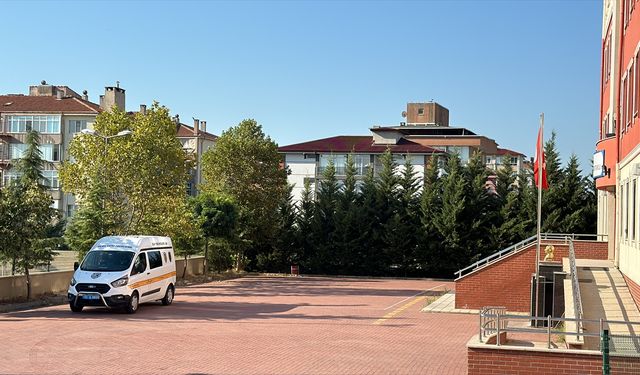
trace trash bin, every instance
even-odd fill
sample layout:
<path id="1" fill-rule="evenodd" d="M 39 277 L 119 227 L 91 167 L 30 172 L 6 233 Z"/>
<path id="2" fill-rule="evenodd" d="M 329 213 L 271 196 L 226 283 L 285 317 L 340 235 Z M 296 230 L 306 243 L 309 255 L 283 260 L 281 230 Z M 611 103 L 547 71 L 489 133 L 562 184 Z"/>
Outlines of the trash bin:
<path id="1" fill-rule="evenodd" d="M 291 275 L 295 276 L 299 276 L 299 266 L 297 265 L 291 265 Z"/>

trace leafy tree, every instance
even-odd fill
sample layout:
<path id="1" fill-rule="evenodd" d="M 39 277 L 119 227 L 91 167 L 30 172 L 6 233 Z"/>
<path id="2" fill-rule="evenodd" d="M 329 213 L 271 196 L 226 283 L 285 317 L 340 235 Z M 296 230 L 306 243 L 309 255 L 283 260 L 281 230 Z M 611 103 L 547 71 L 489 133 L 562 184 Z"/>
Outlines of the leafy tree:
<path id="1" fill-rule="evenodd" d="M 278 152 L 276 143 L 264 133 L 261 126 L 254 120 L 245 120 L 221 134 L 216 143 L 216 147 L 208 150 L 203 156 L 202 166 L 205 182 L 202 187 L 202 192 L 223 193 L 232 197 L 239 207 L 242 215 L 246 220 L 245 239 L 249 244 L 248 255 L 250 264 L 254 266 L 258 253 L 271 251 L 277 224 L 278 206 L 287 193 L 286 169 L 281 168 L 281 157 Z"/>
<path id="2" fill-rule="evenodd" d="M 202 193 L 193 199 L 193 210 L 201 231 L 205 239 L 205 278 L 208 277 L 208 270 L 211 262 L 217 272 L 227 269 L 231 266 L 231 258 L 229 241 L 235 238 L 235 233 L 239 219 L 239 214 L 237 204 L 230 198 L 220 194 Z M 213 244 L 216 250 L 211 256 L 208 252 L 209 244 Z"/>
<path id="3" fill-rule="evenodd" d="M 105 139 L 85 134 L 74 137 L 68 150 L 71 160 L 63 163 L 60 173 L 63 189 L 75 195 L 79 204 L 79 218 L 72 220 L 71 229 L 66 235 L 70 243 L 81 244 L 81 252 L 96 236 L 152 233 L 160 235 L 169 234 L 172 223 L 184 213 L 175 209 L 185 200 L 185 188 L 193 162 L 183 149 L 181 143 L 176 137 L 176 128 L 167 108 L 156 103 L 144 114 L 139 113 L 133 116 L 117 109 L 106 111 L 97 116 L 93 127 L 98 133 L 109 137 L 123 130 L 131 130 L 130 136 Z M 91 231 L 90 225 L 100 225 Z"/>

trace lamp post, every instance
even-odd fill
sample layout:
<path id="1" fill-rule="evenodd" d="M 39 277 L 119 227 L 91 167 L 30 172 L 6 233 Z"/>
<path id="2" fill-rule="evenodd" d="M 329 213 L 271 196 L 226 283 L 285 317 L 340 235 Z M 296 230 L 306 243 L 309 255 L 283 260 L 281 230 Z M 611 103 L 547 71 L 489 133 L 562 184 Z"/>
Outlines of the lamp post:
<path id="1" fill-rule="evenodd" d="M 81 134 L 92 136 L 100 138 L 104 141 L 105 147 L 104 145 L 103 158 L 103 178 L 106 179 L 107 177 L 107 164 L 106 159 L 109 141 L 114 138 L 126 136 L 132 133 L 130 130 L 123 130 L 114 135 L 108 136 L 103 135 L 99 133 L 93 129 L 81 129 Z M 106 198 L 103 194 L 102 201 L 102 209 L 105 210 L 106 206 Z"/>

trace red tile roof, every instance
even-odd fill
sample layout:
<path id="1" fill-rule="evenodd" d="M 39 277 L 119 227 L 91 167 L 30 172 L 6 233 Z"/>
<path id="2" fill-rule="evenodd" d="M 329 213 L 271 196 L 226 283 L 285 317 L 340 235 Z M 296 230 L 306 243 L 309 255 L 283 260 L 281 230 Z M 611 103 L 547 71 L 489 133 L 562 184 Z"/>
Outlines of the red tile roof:
<path id="1" fill-rule="evenodd" d="M 0 113 L 38 112 L 41 113 L 81 113 L 98 114 L 101 110 L 97 104 L 74 97 L 67 97 L 60 99 L 54 96 L 36 96 L 14 95 L 0 95 Z"/>
<path id="2" fill-rule="evenodd" d="M 302 143 L 279 147 L 278 151 L 282 153 L 291 152 L 334 152 L 347 153 L 351 152 L 360 153 L 383 153 L 389 147 L 392 153 L 398 154 L 407 153 L 420 154 L 445 153 L 445 152 L 404 139 L 400 139 L 399 144 L 391 145 L 374 144 L 372 136 L 336 136 L 334 137 L 326 138 Z"/>
<path id="3" fill-rule="evenodd" d="M 498 148 L 497 149 L 496 155 L 504 155 L 521 156 L 525 156 L 524 154 L 514 151 L 508 149 Z"/>
<path id="4" fill-rule="evenodd" d="M 177 131 L 177 137 L 194 137 L 194 133 L 193 132 L 194 128 L 185 124 L 180 123 L 178 126 Z M 201 128 L 199 132 L 200 136 L 206 139 L 213 140 L 215 140 L 219 137 L 215 135 L 207 132 L 204 132 Z"/>

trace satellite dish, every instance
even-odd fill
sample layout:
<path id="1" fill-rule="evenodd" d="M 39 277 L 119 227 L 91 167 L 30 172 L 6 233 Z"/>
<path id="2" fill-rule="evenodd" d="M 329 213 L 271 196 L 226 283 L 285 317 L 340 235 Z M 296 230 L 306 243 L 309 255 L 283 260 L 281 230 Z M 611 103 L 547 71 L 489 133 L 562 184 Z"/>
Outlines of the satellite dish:
<path id="1" fill-rule="evenodd" d="M 406 118 L 407 116 L 407 112 L 405 111 L 404 110 L 401 114 L 403 118 Z"/>

